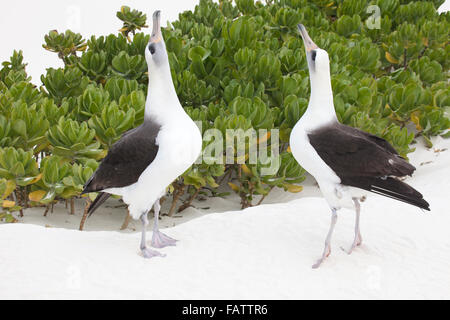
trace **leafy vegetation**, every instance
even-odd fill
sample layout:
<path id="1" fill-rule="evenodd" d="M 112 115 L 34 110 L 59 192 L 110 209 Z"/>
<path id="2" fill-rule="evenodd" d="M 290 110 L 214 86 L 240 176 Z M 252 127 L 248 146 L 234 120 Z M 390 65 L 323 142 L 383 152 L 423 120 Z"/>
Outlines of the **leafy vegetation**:
<path id="1" fill-rule="evenodd" d="M 423 136 L 431 147 L 430 137 L 446 133 L 449 128 L 450 89 L 448 85 L 449 65 L 449 13 L 438 15 L 436 8 L 444 1 L 364 0 L 269 0 L 265 4 L 251 0 L 221 1 L 201 0 L 194 10 L 183 13 L 163 31 L 171 65 L 173 81 L 182 105 L 191 118 L 201 124 L 205 151 L 218 141 L 212 136 L 208 137 L 208 129 L 216 128 L 223 133 L 223 153 L 218 158 L 233 157 L 234 164 L 204 162 L 193 166 L 172 184 L 173 202 L 169 215 L 174 214 L 178 202 L 183 201 L 178 210 L 186 209 L 197 196 L 222 196 L 228 189 L 240 195 L 242 208 L 259 204 L 275 186 L 291 192 L 300 192 L 305 172 L 292 157 L 288 144 L 290 132 L 307 107 L 310 88 L 303 44 L 296 28 L 297 23 L 303 23 L 316 43 L 329 52 L 336 112 L 340 121 L 380 136 L 390 141 L 404 157 L 412 151 L 415 138 Z M 0 219 L 14 221 L 11 212 L 35 205 L 49 206 L 56 201 L 79 197 L 83 186 L 113 143 L 125 132 L 143 122 L 148 76 L 144 53 L 150 35 L 139 31 L 146 26 L 146 14 L 123 6 L 116 16 L 124 23 L 120 33 L 86 39 L 68 30 L 62 34 L 52 30 L 45 37 L 44 48 L 57 54 L 64 63 L 64 68 L 50 69 L 41 78 L 43 87 L 35 87 L 26 73 L 21 51 L 14 51 L 10 61 L 2 63 L 0 75 Z M 227 129 L 247 129 L 266 130 L 255 139 L 250 139 L 243 150 L 226 150 L 227 142 L 236 138 L 227 134 Z M 250 151 L 267 145 L 270 154 L 251 162 Z M 374 17 L 369 5 L 377 5 L 380 10 L 379 29 L 367 22 Z M 278 169 L 269 174 L 262 174 L 270 165 L 267 158 L 273 155 L 279 165 Z M 279 129 L 278 134 L 273 134 L 270 129 Z"/>

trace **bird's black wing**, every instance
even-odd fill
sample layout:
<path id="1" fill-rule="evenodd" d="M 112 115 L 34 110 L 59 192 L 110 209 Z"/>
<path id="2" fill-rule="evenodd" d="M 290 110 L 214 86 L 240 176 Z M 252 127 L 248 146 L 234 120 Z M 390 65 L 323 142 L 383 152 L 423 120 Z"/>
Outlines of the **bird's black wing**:
<path id="1" fill-rule="evenodd" d="M 326 164 L 342 179 L 349 177 L 378 177 L 395 176 L 399 177 L 412 174 L 415 168 L 401 157 L 391 145 L 386 140 L 354 128 L 343 125 L 339 123 L 334 124 L 320 128 L 308 134 L 309 139 L 311 144 Z"/>
<path id="2" fill-rule="evenodd" d="M 372 142 L 378 145 L 387 151 L 393 154 L 398 155 L 398 153 L 392 145 L 384 139 L 377 136 L 355 128 L 338 123 L 337 125 L 341 130 L 345 130 L 346 131 L 350 134 L 357 136 L 361 136 L 366 138 Z"/>
<path id="3" fill-rule="evenodd" d="M 93 214 L 95 210 L 101 206 L 111 195 L 111 194 L 100 192 L 95 199 L 90 205 L 87 213 L 89 214 L 89 217 Z"/>
<path id="4" fill-rule="evenodd" d="M 99 167 L 85 186 L 83 193 L 97 192 L 111 188 L 119 188 L 128 186 L 137 182 L 142 173 L 151 163 L 155 158 L 158 151 L 158 147 L 156 143 L 156 138 L 161 127 L 155 123 L 145 123 L 139 127 L 131 130 L 124 134 L 119 141 L 113 144 L 107 155 L 101 162 Z"/>
<path id="5" fill-rule="evenodd" d="M 407 184 L 395 178 L 410 175 L 414 172 L 415 168 L 404 159 L 397 152 L 386 140 L 357 129 L 343 125 L 339 123 L 323 127 L 308 134 L 309 139 L 311 144 L 325 163 L 340 177 L 342 184 L 359 188 L 373 192 L 429 210 L 429 204 L 423 198 L 422 194 Z"/>

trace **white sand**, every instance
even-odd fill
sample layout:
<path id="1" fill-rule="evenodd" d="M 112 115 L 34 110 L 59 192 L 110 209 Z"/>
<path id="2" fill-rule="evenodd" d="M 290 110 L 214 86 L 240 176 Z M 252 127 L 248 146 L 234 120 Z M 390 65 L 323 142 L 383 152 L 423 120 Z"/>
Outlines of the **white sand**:
<path id="1" fill-rule="evenodd" d="M 418 167 L 415 175 L 406 181 L 422 192 L 431 205 L 432 213 L 374 194 L 363 204 L 361 222 L 363 245 L 348 256 L 340 247 L 348 248 L 353 238 L 354 213 L 347 210 L 341 210 L 334 236 L 332 256 L 316 271 L 310 267 L 321 254 L 330 218 L 329 209 L 311 179 L 302 194 L 289 194 L 276 190 L 267 200 L 267 204 L 242 211 L 225 211 L 238 209 L 239 205 L 235 196 L 194 204 L 199 207 L 211 207 L 207 210 L 190 208 L 183 212 L 183 218 L 163 218 L 162 225 L 171 226 L 163 231 L 180 240 L 176 247 L 161 249 L 167 257 L 145 260 L 139 254 L 140 225 L 132 222 L 128 231 L 118 232 L 124 216 L 124 209 L 103 208 L 88 221 L 84 232 L 77 231 L 81 210 L 71 217 L 61 204 L 46 218 L 42 217 L 42 210 L 35 209 L 26 211 L 23 223 L 0 225 L 0 299 L 11 298 L 65 298 L 210 299 L 220 298 L 243 299 L 279 299 L 348 298 L 352 299 L 437 298 L 450 298 L 450 212 L 448 205 L 450 170 L 450 140 L 436 138 L 434 148 L 429 151 L 421 145 L 411 156 L 412 163 Z M 118 205 L 117 200 L 110 200 L 108 206 Z M 434 151 L 449 148 L 440 152 Z"/>

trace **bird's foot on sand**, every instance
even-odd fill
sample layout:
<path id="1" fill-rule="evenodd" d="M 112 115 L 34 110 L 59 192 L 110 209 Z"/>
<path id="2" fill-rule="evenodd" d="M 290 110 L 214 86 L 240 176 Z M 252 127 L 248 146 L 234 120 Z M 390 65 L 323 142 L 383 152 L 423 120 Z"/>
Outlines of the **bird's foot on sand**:
<path id="1" fill-rule="evenodd" d="M 152 241 L 151 243 L 152 247 L 159 248 L 163 248 L 169 246 L 175 246 L 177 241 L 177 240 L 174 239 L 168 236 L 157 230 L 153 232 Z"/>
<path id="2" fill-rule="evenodd" d="M 331 249 L 329 245 L 328 244 L 325 248 L 325 249 L 322 256 L 312 267 L 314 269 L 316 269 L 320 267 L 323 262 L 331 253 Z"/>
<path id="3" fill-rule="evenodd" d="M 153 257 L 159 256 L 161 257 L 165 257 L 165 254 L 163 254 L 157 251 L 149 249 L 150 248 L 143 247 L 145 248 L 141 248 L 141 251 L 144 258 L 149 259 Z"/>

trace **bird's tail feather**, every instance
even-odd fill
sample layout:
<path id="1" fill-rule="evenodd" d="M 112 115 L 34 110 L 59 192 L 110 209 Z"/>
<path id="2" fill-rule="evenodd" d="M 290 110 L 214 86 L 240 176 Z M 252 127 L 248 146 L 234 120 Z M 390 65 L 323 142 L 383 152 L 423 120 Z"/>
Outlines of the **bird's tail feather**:
<path id="1" fill-rule="evenodd" d="M 429 203 L 423 199 L 423 195 L 419 192 L 407 184 L 399 180 L 394 178 L 389 177 L 385 179 L 377 179 L 371 186 L 371 191 L 382 195 L 390 197 L 397 200 L 402 201 L 407 203 L 429 211 Z"/>
<path id="2" fill-rule="evenodd" d="M 93 201 L 88 210 L 89 217 L 93 214 L 95 210 L 103 204 L 111 195 L 108 193 L 101 192 L 101 194 L 100 192 L 94 201 Z"/>
<path id="3" fill-rule="evenodd" d="M 405 183 L 397 179 L 392 177 L 388 177 L 384 179 L 380 178 L 373 178 L 357 177 L 359 178 L 350 179 L 354 181 L 348 181 L 348 185 L 354 186 L 385 196 L 410 204 L 429 211 L 429 203 L 423 199 L 423 195 L 412 187 Z"/>

